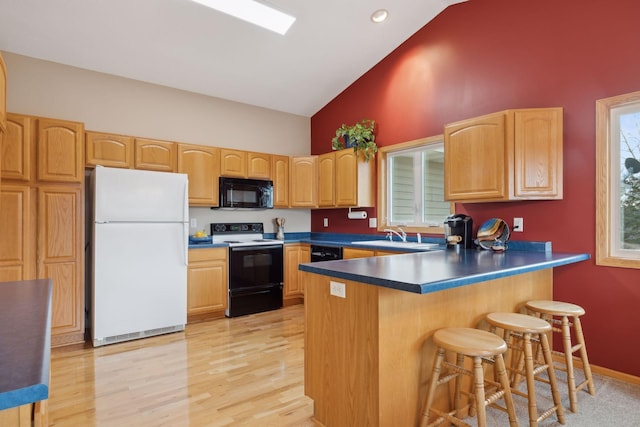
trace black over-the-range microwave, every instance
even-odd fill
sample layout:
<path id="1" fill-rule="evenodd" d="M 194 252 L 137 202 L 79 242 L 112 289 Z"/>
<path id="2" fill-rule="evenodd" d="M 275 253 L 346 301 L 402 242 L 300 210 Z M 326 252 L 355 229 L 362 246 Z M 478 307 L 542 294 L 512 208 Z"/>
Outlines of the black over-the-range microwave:
<path id="1" fill-rule="evenodd" d="M 219 208 L 237 208 L 260 209 L 268 209 L 273 208 L 273 182 L 269 180 L 244 179 L 239 178 L 219 177 Z"/>

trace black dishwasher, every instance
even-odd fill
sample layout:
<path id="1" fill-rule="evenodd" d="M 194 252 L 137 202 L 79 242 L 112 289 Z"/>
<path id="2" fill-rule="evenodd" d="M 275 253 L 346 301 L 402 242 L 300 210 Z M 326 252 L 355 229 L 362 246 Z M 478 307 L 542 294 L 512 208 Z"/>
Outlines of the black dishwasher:
<path id="1" fill-rule="evenodd" d="M 341 260 L 343 257 L 343 248 L 338 246 L 311 245 L 311 250 L 310 261 L 313 262 L 325 261 L 336 260 Z"/>

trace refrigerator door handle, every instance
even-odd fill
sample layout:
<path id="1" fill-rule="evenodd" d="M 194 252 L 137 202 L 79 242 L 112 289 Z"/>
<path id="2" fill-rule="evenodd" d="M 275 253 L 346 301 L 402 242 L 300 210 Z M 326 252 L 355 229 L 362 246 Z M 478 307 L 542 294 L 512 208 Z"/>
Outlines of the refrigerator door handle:
<path id="1" fill-rule="evenodd" d="M 184 265 L 188 267 L 188 247 L 189 243 L 188 232 L 189 224 L 185 222 L 184 224 L 183 222 L 183 232 L 184 246 L 183 244 L 184 250 Z"/>

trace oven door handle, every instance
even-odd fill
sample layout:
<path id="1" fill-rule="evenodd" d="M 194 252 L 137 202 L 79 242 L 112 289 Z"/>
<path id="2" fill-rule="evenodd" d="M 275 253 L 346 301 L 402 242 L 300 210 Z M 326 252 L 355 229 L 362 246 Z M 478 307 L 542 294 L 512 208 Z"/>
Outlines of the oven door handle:
<path id="1" fill-rule="evenodd" d="M 276 244 L 272 245 L 266 245 L 246 246 L 242 246 L 230 247 L 230 250 L 234 252 L 243 252 L 250 251 L 263 250 L 278 249 L 282 249 L 284 245 L 280 244 Z"/>
<path id="2" fill-rule="evenodd" d="M 278 289 L 282 289 L 282 284 L 271 284 L 267 285 L 242 288 L 232 289 L 229 290 L 229 296 L 255 295 L 262 294 L 267 294 L 272 292 Z"/>

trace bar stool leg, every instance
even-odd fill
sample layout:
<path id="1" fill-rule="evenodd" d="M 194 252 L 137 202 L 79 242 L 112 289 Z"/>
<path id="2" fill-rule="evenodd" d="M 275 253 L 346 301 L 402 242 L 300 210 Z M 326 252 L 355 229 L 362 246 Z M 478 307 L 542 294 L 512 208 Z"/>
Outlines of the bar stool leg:
<path id="1" fill-rule="evenodd" d="M 445 348 L 438 348 L 435 362 L 432 371 L 432 375 L 429 384 L 427 392 L 427 396 L 422 412 L 420 427 L 427 427 L 428 423 L 428 418 L 429 416 L 428 411 L 432 404 L 441 371 L 442 364 L 445 357 Z"/>
<path id="2" fill-rule="evenodd" d="M 580 354 L 583 366 L 584 375 L 587 382 L 588 390 L 591 395 L 595 395 L 595 387 L 588 359 L 586 347 L 580 320 L 578 316 L 574 316 L 574 326 L 576 337 L 577 342 L 581 345 L 580 350 Z"/>
<path id="3" fill-rule="evenodd" d="M 577 396 L 575 379 L 573 365 L 573 355 L 569 322 L 567 316 L 562 316 L 561 323 L 561 327 L 564 351 L 569 392 L 570 409 L 573 413 L 577 412 Z"/>
<path id="4" fill-rule="evenodd" d="M 508 415 L 509 421 L 511 427 L 518 427 L 518 424 L 515 412 L 515 408 L 512 395 L 510 389 L 509 383 L 509 379 L 507 374 L 505 364 L 502 355 L 495 355 L 495 369 L 501 386 L 504 391 L 504 397 Z"/>
<path id="5" fill-rule="evenodd" d="M 455 380 L 454 403 L 454 407 L 456 410 L 456 416 L 462 419 L 462 401 L 461 397 L 462 393 L 462 383 L 463 379 L 462 375 L 458 375 Z M 460 353 L 456 353 L 456 362 L 457 366 L 464 366 L 464 354 Z M 472 411 L 470 411 L 470 415 L 474 415 Z"/>
<path id="6" fill-rule="evenodd" d="M 484 372 L 481 357 L 473 357 L 474 371 L 475 407 L 476 405 L 478 427 L 486 427 L 486 409 L 484 404 L 485 400 L 484 379 Z"/>
<path id="7" fill-rule="evenodd" d="M 560 424 L 565 424 L 565 420 L 564 411 L 561 400 L 556 377 L 555 370 L 550 347 L 546 334 L 542 333 L 540 336 L 540 346 L 542 350 L 544 362 L 547 365 L 549 380 L 551 388 L 552 396 L 557 417 Z"/>
<path id="8" fill-rule="evenodd" d="M 528 397 L 528 403 L 529 423 L 530 427 L 537 427 L 538 425 L 537 406 L 536 399 L 534 375 L 534 367 L 531 340 L 531 333 L 524 333 L 523 335 L 524 359 L 526 378 Z"/>

